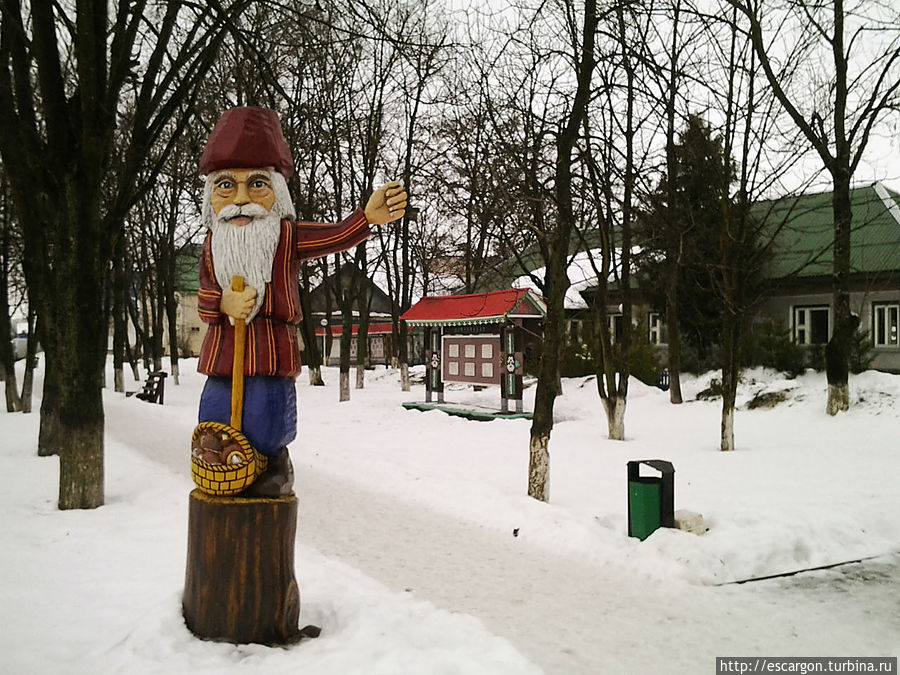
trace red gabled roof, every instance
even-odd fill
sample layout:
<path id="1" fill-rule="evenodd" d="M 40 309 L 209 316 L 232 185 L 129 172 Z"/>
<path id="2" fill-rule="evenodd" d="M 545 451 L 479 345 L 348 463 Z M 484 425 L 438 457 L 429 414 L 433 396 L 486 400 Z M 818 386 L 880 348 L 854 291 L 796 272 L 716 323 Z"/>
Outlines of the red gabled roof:
<path id="1" fill-rule="evenodd" d="M 392 331 L 392 324 L 388 322 L 368 324 L 368 334 L 390 334 Z M 340 336 L 342 333 L 342 325 L 339 324 L 330 326 L 332 336 Z M 325 328 L 320 326 L 315 329 L 315 336 L 321 336 L 325 335 Z M 352 325 L 352 335 L 357 335 L 359 328 L 358 324 Z"/>
<path id="2" fill-rule="evenodd" d="M 400 317 L 412 325 L 478 323 L 495 323 L 502 320 L 509 315 L 543 317 L 546 311 L 543 303 L 530 289 L 506 289 L 492 292 L 463 295 L 437 296 L 428 296 L 423 298 Z"/>

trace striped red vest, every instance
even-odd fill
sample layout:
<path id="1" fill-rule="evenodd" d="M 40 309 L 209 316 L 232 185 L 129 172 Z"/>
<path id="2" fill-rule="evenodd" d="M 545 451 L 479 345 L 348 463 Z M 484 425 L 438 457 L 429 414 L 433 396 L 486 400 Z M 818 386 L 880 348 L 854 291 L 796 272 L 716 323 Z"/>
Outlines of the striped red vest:
<path id="1" fill-rule="evenodd" d="M 362 209 L 356 209 L 347 219 L 335 224 L 281 221 L 282 233 L 274 256 L 272 281 L 266 284 L 264 300 L 257 316 L 248 324 L 244 371 L 248 375 L 296 377 L 301 372 L 300 345 L 297 326 L 302 318 L 299 300 L 298 278 L 300 261 L 320 257 L 352 248 L 370 236 L 370 229 Z M 198 294 L 198 314 L 209 326 L 201 348 L 198 371 L 207 375 L 231 376 L 234 350 L 234 329 L 227 317 L 219 311 L 222 291 L 215 278 L 211 249 L 211 237 L 209 232 L 204 243 L 200 261 L 200 284 Z"/>

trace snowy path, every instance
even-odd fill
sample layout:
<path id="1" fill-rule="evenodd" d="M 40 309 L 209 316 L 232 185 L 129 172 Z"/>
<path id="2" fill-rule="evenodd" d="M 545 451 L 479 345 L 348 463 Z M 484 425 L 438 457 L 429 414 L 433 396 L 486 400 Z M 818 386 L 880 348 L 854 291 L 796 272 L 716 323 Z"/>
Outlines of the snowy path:
<path id="1" fill-rule="evenodd" d="M 519 539 L 436 513 L 425 505 L 405 503 L 309 466 L 298 467 L 297 493 L 302 499 L 298 541 L 359 569 L 398 592 L 409 591 L 439 607 L 476 616 L 494 633 L 504 637 L 549 675 L 601 673 L 692 673 L 715 672 L 715 656 L 760 655 L 895 655 L 900 647 L 900 619 L 890 608 L 900 605 L 900 562 L 896 558 L 870 564 L 875 573 L 831 571 L 779 581 L 715 588 L 690 586 L 680 583 L 665 587 L 601 569 L 529 545 Z M 895 616 L 891 626 L 884 626 L 884 616 Z M 303 589 L 302 566 L 297 575 Z"/>
<path id="2" fill-rule="evenodd" d="M 349 407 L 335 408 L 332 391 L 304 389 L 304 415 L 317 420 L 314 430 L 293 450 L 300 507 L 297 572 L 308 621 L 321 623 L 328 636 L 344 635 L 358 610 L 341 606 L 337 619 L 328 595 L 337 580 L 322 581 L 322 555 L 351 567 L 398 594 L 408 593 L 439 608 L 477 617 L 491 633 L 502 637 L 548 675 L 627 673 L 714 673 L 716 656 L 895 656 L 900 651 L 900 556 L 779 580 L 719 587 L 689 584 L 684 569 L 718 572 L 716 556 L 723 556 L 722 568 L 772 572 L 896 549 L 896 452 L 884 439 L 897 437 L 894 385 L 875 379 L 865 395 L 870 407 L 836 425 L 822 419 L 819 405 L 810 405 L 768 413 L 765 425 L 748 426 L 747 450 L 727 458 L 693 447 L 704 442 L 698 430 L 715 410 L 695 405 L 680 410 L 677 421 L 649 395 L 637 400 L 631 413 L 648 425 L 656 422 L 686 445 L 670 449 L 684 479 L 682 494 L 717 516 L 723 530 L 709 546 L 692 546 L 687 538 L 670 539 L 638 556 L 629 554 L 637 547 L 615 532 L 621 525 L 621 470 L 626 458 L 651 454 L 654 438 L 597 454 L 593 401 L 569 400 L 554 466 L 559 509 L 536 509 L 524 498 L 511 498 L 514 471 L 523 467 L 514 449 L 516 425 L 484 426 L 420 414 L 410 417 L 401 412 L 389 382 L 362 390 Z M 163 407 L 108 396 L 107 433 L 111 443 L 131 447 L 172 470 L 186 490 L 184 440 L 194 423 L 200 379 L 184 377 L 188 387 L 174 388 Z M 422 647 L 413 635 L 392 633 L 380 642 L 378 618 L 373 620 L 376 643 Z M 765 430 L 789 429 L 793 445 L 780 440 L 774 452 Z M 522 522 L 524 535 L 515 539 L 505 523 Z M 451 656 L 449 673 L 469 674 Z M 736 493 L 749 500 L 749 507 L 733 509 Z M 599 519 L 600 537 L 590 531 L 590 514 Z M 488 458 L 479 450 L 486 442 L 496 449 Z M 319 455 L 309 449 L 327 445 L 333 451 Z M 600 545 L 599 563 L 587 560 Z M 341 642 L 318 642 L 331 650 Z M 860 447 L 849 459 L 845 447 Z"/>

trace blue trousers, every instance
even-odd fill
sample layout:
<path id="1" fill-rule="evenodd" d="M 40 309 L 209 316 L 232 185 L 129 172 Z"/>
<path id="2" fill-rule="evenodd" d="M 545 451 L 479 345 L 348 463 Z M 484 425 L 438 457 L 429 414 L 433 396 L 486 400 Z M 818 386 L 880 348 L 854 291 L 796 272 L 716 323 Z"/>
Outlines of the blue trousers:
<path id="1" fill-rule="evenodd" d="M 280 449 L 296 438 L 297 422 L 295 379 L 290 377 L 248 376 L 244 380 L 244 395 L 241 431 L 257 451 L 268 456 L 276 456 Z M 231 377 L 209 376 L 201 395 L 199 410 L 199 422 L 213 421 L 229 425 L 231 421 Z"/>

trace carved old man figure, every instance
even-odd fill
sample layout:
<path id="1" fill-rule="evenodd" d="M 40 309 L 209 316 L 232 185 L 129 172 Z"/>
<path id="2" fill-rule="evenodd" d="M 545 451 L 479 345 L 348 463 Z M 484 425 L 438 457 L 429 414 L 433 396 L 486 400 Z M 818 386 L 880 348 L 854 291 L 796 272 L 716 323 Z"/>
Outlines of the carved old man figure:
<path id="1" fill-rule="evenodd" d="M 229 423 L 231 410 L 231 380 L 234 344 L 234 319 L 246 319 L 247 325 L 242 431 L 256 450 L 269 458 L 267 471 L 243 493 L 249 496 L 275 497 L 291 493 L 294 475 L 286 446 L 297 436 L 295 380 L 301 369 L 298 324 L 302 319 L 298 291 L 299 262 L 349 249 L 370 237 L 370 226 L 392 221 L 403 216 L 407 197 L 400 183 L 388 183 L 373 194 L 365 208 L 358 208 L 342 221 L 334 224 L 297 222 L 286 184 L 293 172 L 291 155 L 275 112 L 264 108 L 242 107 L 227 110 L 213 130 L 199 164 L 206 181 L 202 216 L 208 230 L 200 261 L 199 316 L 208 326 L 197 369 L 208 376 L 200 401 L 199 421 Z M 246 285 L 243 292 L 231 291 L 231 277 L 243 275 Z"/>

